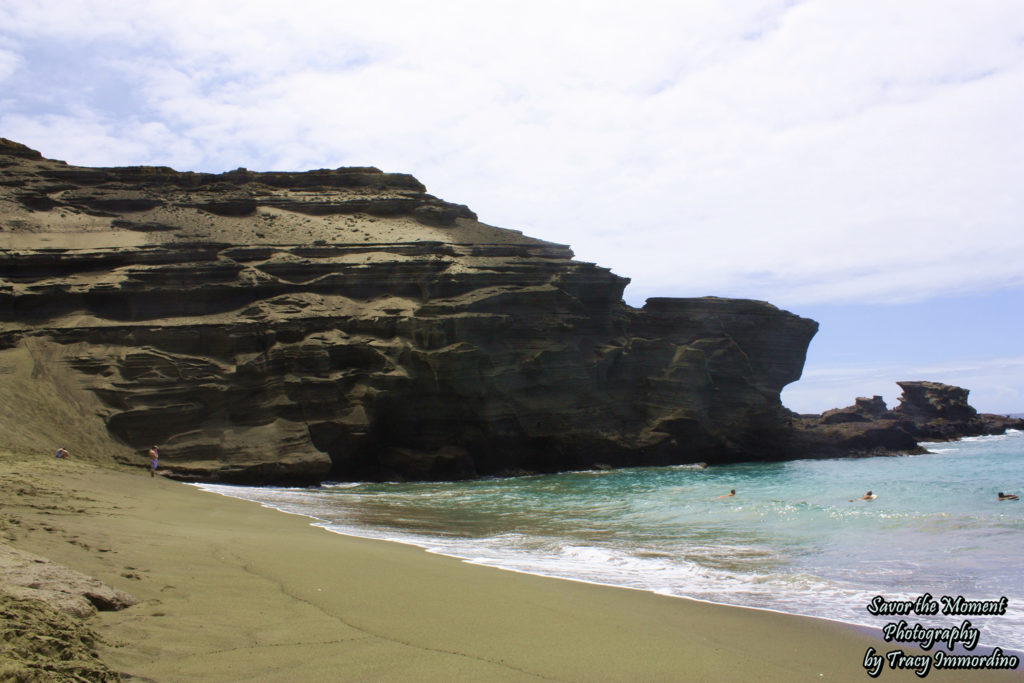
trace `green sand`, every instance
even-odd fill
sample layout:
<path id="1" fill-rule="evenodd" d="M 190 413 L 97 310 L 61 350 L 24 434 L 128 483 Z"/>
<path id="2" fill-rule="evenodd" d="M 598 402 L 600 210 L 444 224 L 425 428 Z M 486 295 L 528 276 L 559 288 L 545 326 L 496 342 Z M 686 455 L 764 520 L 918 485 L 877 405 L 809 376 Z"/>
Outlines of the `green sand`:
<path id="1" fill-rule="evenodd" d="M 894 648 L 869 635 L 828 621 L 701 603 L 642 592 L 539 577 L 477 566 L 404 545 L 340 536 L 311 526 L 307 520 L 136 471 L 119 471 L 81 462 L 0 454 L 2 534 L 10 545 L 47 557 L 135 595 L 139 603 L 120 612 L 101 612 L 86 622 L 104 641 L 98 653 L 111 670 L 156 681 L 319 680 L 556 680 L 576 681 L 687 680 L 867 680 L 861 661 L 869 645 L 883 652 Z M 884 679 L 917 680 L 913 672 L 884 671 Z M 943 681 L 940 671 L 928 676 Z"/>

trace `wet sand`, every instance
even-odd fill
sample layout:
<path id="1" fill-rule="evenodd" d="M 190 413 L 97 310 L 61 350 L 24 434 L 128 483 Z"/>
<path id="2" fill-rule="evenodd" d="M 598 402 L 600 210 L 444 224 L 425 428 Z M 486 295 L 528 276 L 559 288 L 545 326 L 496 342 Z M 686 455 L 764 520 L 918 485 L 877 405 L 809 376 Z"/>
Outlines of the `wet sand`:
<path id="1" fill-rule="evenodd" d="M 324 680 L 553 680 L 576 681 L 692 680 L 725 681 L 869 680 L 861 663 L 868 646 L 885 653 L 895 647 L 870 634 L 832 622 L 696 602 L 635 591 L 539 577 L 472 565 L 405 545 L 341 536 L 310 526 L 309 520 L 214 494 L 139 471 L 113 470 L 78 461 L 0 453 L 0 541 L 83 572 L 134 596 L 139 603 L 117 612 L 101 612 L 85 621 L 105 642 L 97 650 L 112 671 L 155 681 Z M 931 672 L 929 680 L 1019 680 L 1018 673 Z M 911 671 L 883 671 L 885 680 L 921 680 Z"/>

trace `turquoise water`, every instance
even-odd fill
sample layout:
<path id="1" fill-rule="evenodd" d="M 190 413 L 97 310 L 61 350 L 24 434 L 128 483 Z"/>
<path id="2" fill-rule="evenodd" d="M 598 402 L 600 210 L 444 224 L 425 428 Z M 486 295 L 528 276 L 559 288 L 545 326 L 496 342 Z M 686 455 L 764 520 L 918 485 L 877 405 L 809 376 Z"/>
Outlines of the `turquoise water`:
<path id="1" fill-rule="evenodd" d="M 1024 502 L 997 502 L 997 491 L 1024 492 L 1024 432 L 1010 432 L 1006 436 L 982 437 L 945 444 L 925 444 L 935 452 L 927 455 L 744 464 L 701 469 L 692 467 L 645 468 L 446 483 L 394 483 L 326 484 L 318 489 L 251 488 L 204 485 L 205 489 L 315 518 L 317 524 L 340 533 L 412 543 L 435 552 L 513 570 L 647 590 L 665 594 L 815 616 L 881 628 L 894 617 L 869 615 L 865 608 L 876 594 L 888 600 L 909 600 L 926 593 L 982 600 L 1008 599 L 1009 609 L 1003 616 L 907 618 L 912 625 L 957 626 L 965 617 L 981 629 L 982 644 L 1024 651 Z M 873 501 L 858 500 L 870 488 L 878 497 Z M 735 497 L 718 497 L 735 488 Z"/>

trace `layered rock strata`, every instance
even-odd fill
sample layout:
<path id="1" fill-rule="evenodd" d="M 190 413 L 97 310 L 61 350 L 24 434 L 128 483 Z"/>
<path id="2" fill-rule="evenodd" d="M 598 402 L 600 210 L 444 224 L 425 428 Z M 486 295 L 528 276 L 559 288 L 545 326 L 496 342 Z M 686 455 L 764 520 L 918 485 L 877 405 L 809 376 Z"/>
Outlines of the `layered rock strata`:
<path id="1" fill-rule="evenodd" d="M 30 353 L 42 375 L 65 377 L 60 390 L 103 423 L 111 436 L 139 452 L 160 444 L 163 466 L 175 477 L 215 481 L 310 484 L 325 479 L 441 479 L 590 467 L 785 458 L 790 417 L 778 401 L 781 388 L 800 377 L 808 344 L 818 325 L 762 302 L 720 299 L 652 299 L 640 310 L 622 303 L 626 280 L 597 265 L 575 261 L 570 248 L 483 224 L 465 207 L 438 200 L 411 176 L 358 168 L 289 173 L 180 173 L 167 168 L 82 168 L 47 159 L 19 144 L 0 139 L 0 348 Z"/>

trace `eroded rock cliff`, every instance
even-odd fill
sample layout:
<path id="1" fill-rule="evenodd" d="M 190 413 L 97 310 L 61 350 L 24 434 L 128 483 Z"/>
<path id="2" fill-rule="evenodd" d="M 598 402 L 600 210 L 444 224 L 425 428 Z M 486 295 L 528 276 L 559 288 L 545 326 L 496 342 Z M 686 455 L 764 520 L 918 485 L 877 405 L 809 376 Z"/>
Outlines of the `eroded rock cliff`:
<path id="1" fill-rule="evenodd" d="M 434 198 L 411 176 L 358 167 L 294 173 L 180 173 L 167 168 L 84 168 L 50 160 L 23 146 L 0 139 L 0 348 L 30 358 L 40 377 L 61 377 L 54 391 L 137 453 L 159 443 L 163 467 L 179 478 L 240 482 L 312 482 L 334 479 L 434 479 L 586 467 L 782 458 L 789 416 L 778 400 L 782 387 L 799 378 L 816 323 L 756 301 L 717 299 L 652 299 L 640 310 L 621 301 L 627 280 L 593 264 L 575 261 L 569 248 L 480 223 L 469 209 Z"/>
<path id="2" fill-rule="evenodd" d="M 864 455 L 883 455 L 928 452 L 919 442 L 951 440 L 969 436 L 1002 434 L 1008 429 L 1024 430 L 1024 420 L 990 414 L 980 414 L 968 403 L 969 389 L 928 381 L 901 381 L 896 383 L 902 390 L 899 404 L 889 411 L 881 396 L 857 398 L 853 406 L 826 411 L 820 415 L 794 415 L 792 439 L 789 450 L 793 457 L 838 457 Z"/>

